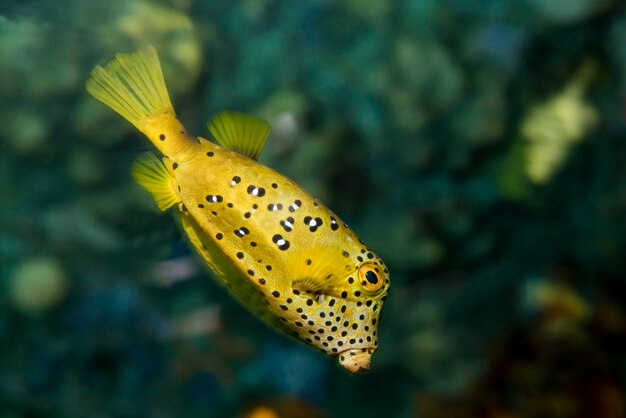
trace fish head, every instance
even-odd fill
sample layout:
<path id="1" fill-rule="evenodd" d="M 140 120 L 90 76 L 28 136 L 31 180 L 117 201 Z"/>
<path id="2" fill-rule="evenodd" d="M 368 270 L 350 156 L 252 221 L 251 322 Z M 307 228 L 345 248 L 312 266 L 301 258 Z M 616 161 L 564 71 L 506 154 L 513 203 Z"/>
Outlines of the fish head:
<path id="1" fill-rule="evenodd" d="M 338 303 L 338 308 L 335 314 L 341 318 L 338 322 L 340 326 L 336 333 L 337 340 L 332 349 L 342 367 L 352 373 L 367 372 L 371 365 L 371 357 L 378 347 L 378 327 L 383 304 L 387 296 L 390 284 L 388 272 L 380 259 L 376 257 L 376 261 L 367 261 L 358 266 L 357 270 L 345 281 L 348 285 L 340 294 L 341 299 Z"/>
<path id="2" fill-rule="evenodd" d="M 288 334 L 329 355 L 337 358 L 343 367 L 354 373 L 368 369 L 371 357 L 378 347 L 378 328 L 381 311 L 390 287 L 389 272 L 380 258 L 371 251 L 355 236 L 348 236 L 351 240 L 344 240 L 343 245 L 320 245 L 313 242 L 292 253 L 289 263 L 281 276 L 292 277 L 290 289 L 269 293 L 264 297 L 268 308 L 278 320 L 274 322 Z"/>

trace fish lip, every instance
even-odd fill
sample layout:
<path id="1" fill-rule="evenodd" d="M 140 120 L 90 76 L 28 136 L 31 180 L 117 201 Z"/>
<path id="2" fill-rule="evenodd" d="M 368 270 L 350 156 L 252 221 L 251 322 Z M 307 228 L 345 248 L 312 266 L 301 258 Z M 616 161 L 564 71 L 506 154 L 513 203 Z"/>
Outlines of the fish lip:
<path id="1" fill-rule="evenodd" d="M 366 348 L 366 352 L 362 352 L 363 348 L 353 348 L 344 351 L 338 354 L 337 357 L 341 366 L 345 369 L 354 374 L 367 372 L 371 367 L 371 358 L 373 351 L 371 348 Z"/>

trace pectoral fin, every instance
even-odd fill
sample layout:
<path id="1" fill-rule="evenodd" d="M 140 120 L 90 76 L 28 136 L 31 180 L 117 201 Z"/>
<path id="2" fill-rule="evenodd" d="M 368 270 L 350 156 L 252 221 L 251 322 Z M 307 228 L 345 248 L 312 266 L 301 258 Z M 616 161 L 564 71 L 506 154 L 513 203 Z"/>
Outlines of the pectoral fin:
<path id="1" fill-rule="evenodd" d="M 321 295 L 338 296 L 345 290 L 350 287 L 348 281 L 351 274 L 355 274 L 356 268 L 352 261 L 336 248 L 328 247 L 312 248 L 303 250 L 302 254 L 294 259 L 301 260 L 291 268 L 292 288 L 306 294 L 316 297 Z"/>

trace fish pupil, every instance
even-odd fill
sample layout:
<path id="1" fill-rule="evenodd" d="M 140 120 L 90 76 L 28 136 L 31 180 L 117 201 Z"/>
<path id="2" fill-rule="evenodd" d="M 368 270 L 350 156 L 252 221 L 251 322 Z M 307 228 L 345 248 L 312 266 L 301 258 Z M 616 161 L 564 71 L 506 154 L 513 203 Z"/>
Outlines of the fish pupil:
<path id="1" fill-rule="evenodd" d="M 367 273 L 366 271 L 365 277 L 370 284 L 375 285 L 378 283 L 378 278 L 376 274 L 372 271 L 368 271 Z"/>

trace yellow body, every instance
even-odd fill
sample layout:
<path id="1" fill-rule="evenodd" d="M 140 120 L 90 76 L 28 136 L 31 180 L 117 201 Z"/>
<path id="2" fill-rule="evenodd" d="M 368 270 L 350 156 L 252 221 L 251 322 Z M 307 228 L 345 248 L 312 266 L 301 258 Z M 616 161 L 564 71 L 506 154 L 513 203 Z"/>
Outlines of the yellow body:
<path id="1" fill-rule="evenodd" d="M 97 67 L 87 85 L 88 91 L 128 119 L 146 135 L 164 155 L 161 163 L 153 156 L 137 162 L 133 173 L 137 181 L 151 193 L 162 210 L 175 206 L 181 218 L 183 227 L 194 247 L 217 276 L 245 305 L 273 326 L 312 346 L 338 358 L 343 367 L 353 372 L 369 370 L 371 354 L 376 350 L 379 317 L 389 286 L 388 272 L 381 259 L 372 253 L 338 217 L 289 179 L 256 161 L 269 130 L 264 121 L 238 113 L 222 112 L 213 121 L 209 128 L 223 148 L 204 139 L 188 136 L 167 100 L 162 100 L 165 86 L 150 87 L 150 80 L 162 82 L 162 78 L 152 76 L 142 79 L 143 73 L 152 73 L 159 61 L 153 49 L 120 56 L 105 68 Z M 121 79 L 125 89 L 131 83 L 129 98 L 124 98 L 124 91 L 116 90 L 123 100 L 112 101 L 110 83 Z M 138 99 L 140 112 L 132 112 L 123 108 L 134 99 Z M 158 99 L 151 96 L 152 90 L 160 91 Z"/>

